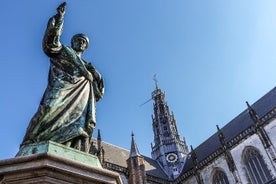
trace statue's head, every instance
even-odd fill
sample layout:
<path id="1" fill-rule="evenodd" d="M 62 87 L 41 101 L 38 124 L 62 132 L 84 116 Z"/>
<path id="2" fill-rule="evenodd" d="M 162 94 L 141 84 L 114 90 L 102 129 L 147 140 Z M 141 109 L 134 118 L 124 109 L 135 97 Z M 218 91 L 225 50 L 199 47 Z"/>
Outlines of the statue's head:
<path id="1" fill-rule="evenodd" d="M 79 52 L 83 52 L 88 47 L 89 43 L 89 38 L 85 35 L 81 33 L 79 34 L 77 34 L 72 37 L 71 42 L 71 46 L 75 51 Z"/>

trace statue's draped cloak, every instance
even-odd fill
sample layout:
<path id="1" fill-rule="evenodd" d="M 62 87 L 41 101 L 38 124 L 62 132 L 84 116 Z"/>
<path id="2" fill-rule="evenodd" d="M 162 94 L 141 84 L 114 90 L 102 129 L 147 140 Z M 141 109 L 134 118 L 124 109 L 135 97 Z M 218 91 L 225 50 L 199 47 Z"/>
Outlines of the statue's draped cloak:
<path id="1" fill-rule="evenodd" d="M 37 112 L 31 120 L 22 144 L 51 140 L 60 143 L 64 143 L 78 137 L 90 137 L 95 126 L 96 122 L 96 102 L 103 96 L 103 81 L 100 74 L 95 69 L 92 65 L 90 65 L 80 58 L 72 48 L 61 45 L 57 39 L 61 33 L 62 23 L 60 23 L 54 26 L 53 17 L 49 22 L 45 35 L 43 45 L 45 53 L 50 57 L 50 68 L 47 88 L 42 98 Z M 89 81 L 86 76 L 89 71 L 94 78 L 93 81 Z"/>

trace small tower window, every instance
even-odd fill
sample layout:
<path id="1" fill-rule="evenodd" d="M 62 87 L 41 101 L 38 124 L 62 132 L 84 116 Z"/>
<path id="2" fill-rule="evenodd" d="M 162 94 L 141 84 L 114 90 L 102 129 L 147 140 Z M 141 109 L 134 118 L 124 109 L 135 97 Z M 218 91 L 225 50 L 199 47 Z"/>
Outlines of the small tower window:
<path id="1" fill-rule="evenodd" d="M 178 168 L 177 167 L 173 167 L 173 175 L 178 175 L 179 173 Z"/>

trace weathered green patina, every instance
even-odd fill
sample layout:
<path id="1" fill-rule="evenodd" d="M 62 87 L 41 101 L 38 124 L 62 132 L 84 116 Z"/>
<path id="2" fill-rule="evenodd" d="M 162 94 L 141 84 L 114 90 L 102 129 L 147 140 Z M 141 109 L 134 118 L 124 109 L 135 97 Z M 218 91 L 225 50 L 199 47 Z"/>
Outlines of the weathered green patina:
<path id="1" fill-rule="evenodd" d="M 71 48 L 60 43 L 60 37 L 62 32 L 66 3 L 62 3 L 57 9 L 57 14 L 50 18 L 46 30 L 43 41 L 43 50 L 50 59 L 50 68 L 47 88 L 40 103 L 38 110 L 31 120 L 21 146 L 50 140 L 59 143 L 87 152 L 89 151 L 89 141 L 96 124 L 96 102 L 102 98 L 104 91 L 104 87 L 103 80 L 100 74 L 91 63 L 89 63 L 82 59 L 81 56 L 88 46 L 89 40 L 87 36 L 83 34 L 77 34 L 71 38 Z"/>
<path id="2" fill-rule="evenodd" d="M 83 152 L 55 142 L 49 141 L 45 141 L 47 142 L 43 142 L 25 145 L 21 147 L 20 151 L 18 152 L 17 156 L 26 156 L 34 154 L 45 153 L 53 154 L 65 158 L 91 166 L 102 168 L 102 167 L 97 157 L 93 155 Z"/>

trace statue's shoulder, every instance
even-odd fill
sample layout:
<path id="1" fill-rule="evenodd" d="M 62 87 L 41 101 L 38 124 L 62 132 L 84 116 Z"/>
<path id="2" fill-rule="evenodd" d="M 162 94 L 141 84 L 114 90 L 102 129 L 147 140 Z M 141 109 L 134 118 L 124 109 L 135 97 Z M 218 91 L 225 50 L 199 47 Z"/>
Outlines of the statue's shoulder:
<path id="1" fill-rule="evenodd" d="M 64 50 L 64 51 L 71 52 L 73 53 L 74 51 L 71 47 L 63 45 L 62 46 Z"/>
<path id="2" fill-rule="evenodd" d="M 67 56 L 71 57 L 75 57 L 76 56 L 75 52 L 72 48 L 68 46 L 62 45 L 61 53 L 63 57 L 69 57 Z"/>

